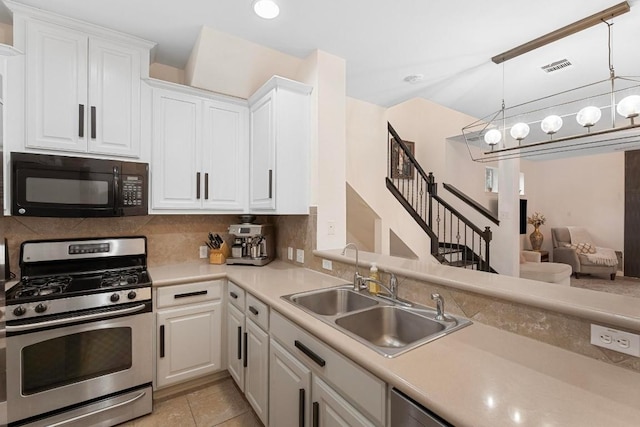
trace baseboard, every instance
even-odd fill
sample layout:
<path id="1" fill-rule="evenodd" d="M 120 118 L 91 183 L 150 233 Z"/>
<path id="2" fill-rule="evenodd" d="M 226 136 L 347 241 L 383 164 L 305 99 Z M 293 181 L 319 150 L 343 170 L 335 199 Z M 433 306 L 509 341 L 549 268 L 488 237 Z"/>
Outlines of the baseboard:
<path id="1" fill-rule="evenodd" d="M 223 370 L 209 375 L 157 390 L 153 391 L 153 398 L 154 402 L 157 402 L 175 397 L 179 395 L 195 391 L 209 386 L 231 376 L 227 370 Z"/>

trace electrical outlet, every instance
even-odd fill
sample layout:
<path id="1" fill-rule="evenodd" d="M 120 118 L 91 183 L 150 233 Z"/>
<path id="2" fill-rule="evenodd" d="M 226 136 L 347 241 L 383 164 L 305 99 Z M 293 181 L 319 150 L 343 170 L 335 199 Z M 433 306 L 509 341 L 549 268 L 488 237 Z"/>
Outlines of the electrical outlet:
<path id="1" fill-rule="evenodd" d="M 300 263 L 304 263 L 304 250 L 302 249 L 296 249 L 296 262 Z"/>
<path id="2" fill-rule="evenodd" d="M 293 260 L 293 249 L 292 247 L 288 247 L 287 250 L 287 256 L 288 260 Z"/>
<path id="3" fill-rule="evenodd" d="M 328 270 L 332 271 L 332 261 L 330 260 L 323 259 L 322 262 L 322 268 Z"/>
<path id="4" fill-rule="evenodd" d="M 328 221 L 327 234 L 330 235 L 335 235 L 335 221 Z"/>
<path id="5" fill-rule="evenodd" d="M 208 256 L 208 247 L 206 246 L 200 246 L 199 249 L 199 257 L 202 258 L 207 258 Z"/>
<path id="6" fill-rule="evenodd" d="M 592 324 L 591 327 L 591 344 L 612 350 L 638 357 L 640 357 L 640 335 L 638 335 L 598 325 Z"/>

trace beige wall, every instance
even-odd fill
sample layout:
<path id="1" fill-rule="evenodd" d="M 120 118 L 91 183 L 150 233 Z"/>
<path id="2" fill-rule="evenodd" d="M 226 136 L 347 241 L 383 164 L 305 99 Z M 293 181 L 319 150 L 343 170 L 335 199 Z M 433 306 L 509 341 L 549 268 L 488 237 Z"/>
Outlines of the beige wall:
<path id="1" fill-rule="evenodd" d="M 247 99 L 270 78 L 274 75 L 295 79 L 297 72 L 302 60 L 267 47 L 203 26 L 198 39 L 193 49 L 186 67 L 186 81 L 188 85 L 224 94 Z"/>
<path id="2" fill-rule="evenodd" d="M 185 84 L 185 70 L 158 63 L 154 63 L 150 65 L 150 77 L 161 80 L 171 82 L 178 84 Z"/>

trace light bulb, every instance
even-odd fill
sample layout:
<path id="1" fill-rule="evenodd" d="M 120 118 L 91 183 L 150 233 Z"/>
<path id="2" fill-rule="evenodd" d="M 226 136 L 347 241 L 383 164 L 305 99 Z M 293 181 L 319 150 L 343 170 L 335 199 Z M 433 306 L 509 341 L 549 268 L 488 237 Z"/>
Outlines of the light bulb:
<path id="1" fill-rule="evenodd" d="M 254 10 L 257 15 L 262 18 L 267 19 L 273 19 L 279 15 L 279 6 L 272 0 L 256 0 L 253 5 Z"/>
<path id="2" fill-rule="evenodd" d="M 491 129 L 485 134 L 484 139 L 486 143 L 492 146 L 498 144 L 500 141 L 502 136 L 500 131 L 496 129 Z"/>
<path id="3" fill-rule="evenodd" d="M 602 114 L 600 109 L 594 106 L 588 106 L 583 108 L 578 112 L 576 116 L 576 120 L 581 126 L 586 127 L 590 127 L 595 125 L 600 119 Z"/>
<path id="4" fill-rule="evenodd" d="M 527 137 L 530 131 L 529 127 L 526 123 L 520 122 L 518 123 L 517 123 L 512 127 L 510 131 L 510 135 L 515 139 L 519 141 L 521 141 Z"/>
<path id="5" fill-rule="evenodd" d="M 637 117 L 640 113 L 640 95 L 631 95 L 622 99 L 618 104 L 616 108 L 617 112 L 622 116 L 626 118 L 632 118 Z"/>
<path id="6" fill-rule="evenodd" d="M 561 117 L 556 115 L 550 115 L 545 118 L 541 123 L 541 129 L 547 134 L 551 135 L 557 132 L 563 125 L 563 121 Z"/>

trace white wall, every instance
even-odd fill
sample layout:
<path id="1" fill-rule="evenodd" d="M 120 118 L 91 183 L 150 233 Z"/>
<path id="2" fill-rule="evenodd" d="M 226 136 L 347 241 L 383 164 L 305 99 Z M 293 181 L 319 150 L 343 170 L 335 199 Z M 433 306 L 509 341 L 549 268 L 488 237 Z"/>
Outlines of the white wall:
<path id="1" fill-rule="evenodd" d="M 544 236 L 543 250 L 552 250 L 552 246 L 550 228 L 558 226 L 582 226 L 587 228 L 598 246 L 608 247 L 622 251 L 624 246 L 624 152 L 613 153 L 538 162 L 522 160 L 525 172 L 526 188 L 526 197 L 528 201 L 528 215 L 538 211 L 546 216 L 548 222 L 540 228 Z M 530 247 L 528 236 L 534 229 L 529 225 L 525 246 Z"/>
<path id="2" fill-rule="evenodd" d="M 317 204 L 317 249 L 329 249 L 343 247 L 346 242 L 346 144 L 346 63 L 344 59 L 318 50 L 311 54 L 299 67 L 298 77 L 303 76 L 303 81 L 314 86 L 312 114 L 316 121 L 312 126 L 313 133 L 311 150 L 312 176 L 312 204 Z"/>

